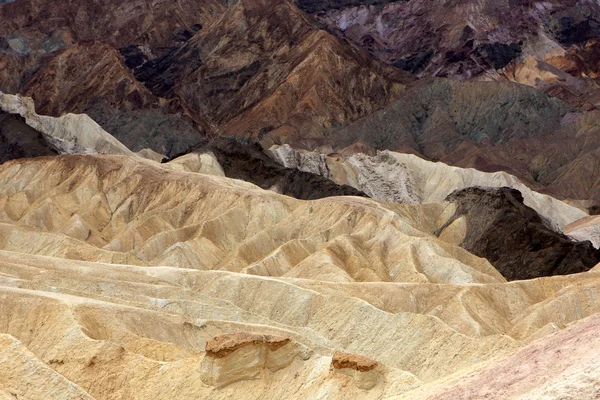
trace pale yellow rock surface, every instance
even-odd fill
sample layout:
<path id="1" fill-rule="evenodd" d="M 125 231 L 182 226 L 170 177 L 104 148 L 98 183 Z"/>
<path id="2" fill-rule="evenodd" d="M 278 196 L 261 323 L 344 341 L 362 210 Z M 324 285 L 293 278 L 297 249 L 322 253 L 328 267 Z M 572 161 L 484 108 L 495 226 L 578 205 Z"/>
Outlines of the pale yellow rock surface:
<path id="1" fill-rule="evenodd" d="M 135 153 L 139 156 L 146 159 L 154 161 L 159 163 L 166 159 L 166 156 L 148 148 L 145 148 Z"/>
<path id="2" fill-rule="evenodd" d="M 397 400 L 422 399 L 523 399 L 567 399 L 572 400 L 600 398 L 600 316 L 596 315 L 577 323 L 560 332 L 548 336 L 525 347 L 512 356 L 498 362 L 494 362 L 467 374 L 458 374 L 450 379 L 424 386 L 412 392 L 393 398 Z"/>
<path id="3" fill-rule="evenodd" d="M 488 262 L 432 235 L 455 211 L 447 204 L 401 205 L 359 198 L 331 198 L 314 201 L 301 201 L 258 188 L 248 183 L 217 176 L 179 171 L 139 158 L 88 155 L 16 160 L 0 165 L 0 373 L 0 396 L 24 399 L 238 399 L 343 399 L 354 398 L 377 399 L 416 395 L 425 387 L 430 395 L 456 377 L 509 360 L 567 325 L 599 312 L 600 271 L 566 276 L 507 283 Z M 561 379 L 541 382 L 529 391 L 539 398 L 568 390 Z M 589 393 L 595 375 L 588 373 L 589 380 L 576 380 L 580 393 Z M 585 371 L 555 376 L 568 380 L 580 378 Z"/>
<path id="4" fill-rule="evenodd" d="M 577 240 L 590 240 L 596 248 L 600 248 L 600 216 L 595 215 L 593 216 L 588 216 L 574 222 L 566 226 L 564 229 L 565 234 L 570 236 Z"/>
<path id="5" fill-rule="evenodd" d="M 171 169 L 178 171 L 189 172 L 193 172 L 225 177 L 225 174 L 215 155 L 211 152 L 207 152 L 205 153 L 190 153 L 179 157 L 167 163 L 166 166 Z"/>

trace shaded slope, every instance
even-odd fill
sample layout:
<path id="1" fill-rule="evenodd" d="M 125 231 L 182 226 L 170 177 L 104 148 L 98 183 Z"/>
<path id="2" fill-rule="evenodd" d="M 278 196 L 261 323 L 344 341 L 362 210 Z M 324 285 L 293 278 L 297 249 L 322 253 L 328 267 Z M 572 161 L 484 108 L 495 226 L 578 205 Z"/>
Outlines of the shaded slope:
<path id="1" fill-rule="evenodd" d="M 20 158 L 28 158 L 33 157 L 55 155 L 59 154 L 56 148 L 50 143 L 46 139 L 43 134 L 27 125 L 22 117 L 4 112 L 0 110 L 0 163 L 13 159 Z"/>
<path id="2" fill-rule="evenodd" d="M 192 145 L 199 143 L 207 131 L 201 121 L 195 121 L 187 115 L 176 100 L 166 101 L 155 96 L 136 79 L 123 63 L 119 54 L 114 48 L 99 42 L 87 42 L 82 44 L 77 44 L 59 53 L 41 68 L 22 90 L 23 94 L 32 97 L 35 101 L 38 112 L 48 115 L 59 116 L 69 112 L 87 114 L 129 148 L 134 151 L 150 148 L 163 154 L 168 155 L 182 151 Z"/>
<path id="3" fill-rule="evenodd" d="M 480 80 L 512 81 L 528 85 L 557 98 L 580 110 L 591 110 L 600 106 L 598 49 L 600 41 L 600 8 L 596 2 L 584 0 L 565 1 L 551 0 L 511 1 L 499 2 L 490 0 L 462 1 L 443 0 L 435 3 L 419 0 L 387 1 L 337 1 L 315 2 L 308 0 L 297 2 L 302 8 L 311 13 L 333 33 L 368 51 L 372 56 L 422 77 L 449 77 L 464 80 L 474 78 Z"/>
<path id="4" fill-rule="evenodd" d="M 600 262 L 600 251 L 595 249 L 590 242 L 574 242 L 567 236 L 557 233 L 547 226 L 536 212 L 523 204 L 523 197 L 519 191 L 508 188 L 489 189 L 474 187 L 456 191 L 448 196 L 447 200 L 458 205 L 455 214 L 439 232 L 462 217 L 466 220 L 466 236 L 460 245 L 472 253 L 489 260 L 508 280 L 530 279 L 545 276 L 571 274 L 587 271 Z"/>
<path id="5" fill-rule="evenodd" d="M 273 2 L 242 0 L 230 6 L 221 19 L 211 26 L 200 31 L 179 49 L 141 66 L 135 75 L 157 95 L 170 97 L 179 96 L 189 111 L 219 127 L 222 134 L 262 139 L 267 134 L 274 141 L 285 141 L 299 137 L 321 137 L 329 133 L 337 126 L 345 124 L 387 104 L 398 92 L 406 80 L 406 74 L 376 62 L 360 51 L 317 28 L 314 22 L 288 1 L 278 0 Z"/>
<path id="6" fill-rule="evenodd" d="M 100 41 L 115 49 L 119 49 L 133 46 L 145 60 L 157 57 L 167 50 L 178 47 L 194 32 L 203 25 L 209 25 L 223 13 L 225 6 L 220 0 L 204 0 L 200 2 L 185 0 L 178 1 L 176 6 L 168 3 L 145 0 L 120 1 L 108 0 L 63 1 L 59 0 L 20 0 L 18 1 L 3 1 L 0 5 L 0 19 L 3 23 L 0 28 L 0 91 L 8 93 L 18 93 L 25 84 L 36 74 L 40 67 L 59 52 L 72 46 L 90 41 Z M 82 112 L 70 108 L 67 112 Z"/>
<path id="7" fill-rule="evenodd" d="M 216 158 L 225 175 L 230 178 L 239 179 L 252 183 L 264 189 L 269 189 L 285 195 L 300 199 L 311 200 L 332 196 L 359 196 L 368 197 L 365 193 L 348 185 L 340 185 L 319 175 L 290 168 L 283 167 L 266 154 L 260 145 L 245 145 L 231 139 L 220 138 L 213 140 L 202 146 L 195 148 L 193 152 L 198 153 L 211 152 Z"/>
<path id="8" fill-rule="evenodd" d="M 444 79 L 421 80 L 410 86 L 401 94 L 400 98 L 382 110 L 376 112 L 337 132 L 334 141 L 339 149 L 359 140 L 377 149 L 395 150 L 404 147 L 411 147 L 427 157 L 440 159 L 460 146 L 465 142 L 469 143 L 490 145 L 549 134 L 558 127 L 569 109 L 564 103 L 525 86 L 509 83 L 487 82 L 463 82 Z"/>

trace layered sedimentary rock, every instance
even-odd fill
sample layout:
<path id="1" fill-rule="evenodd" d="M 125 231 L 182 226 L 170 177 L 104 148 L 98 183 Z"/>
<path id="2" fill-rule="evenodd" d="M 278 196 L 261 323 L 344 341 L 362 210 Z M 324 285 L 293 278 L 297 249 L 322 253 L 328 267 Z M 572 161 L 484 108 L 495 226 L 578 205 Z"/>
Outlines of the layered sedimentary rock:
<path id="1" fill-rule="evenodd" d="M 231 139 L 219 138 L 208 142 L 195 148 L 191 152 L 168 163 L 169 166 L 176 164 L 186 163 L 185 170 L 225 176 L 250 182 L 262 188 L 300 199 L 312 200 L 332 196 L 357 196 L 368 197 L 365 193 L 349 185 L 338 184 L 320 175 L 291 168 L 284 167 L 272 159 L 259 144 L 245 145 Z M 195 159 L 193 166 L 189 163 Z"/>
<path id="2" fill-rule="evenodd" d="M 61 153 L 65 154 L 84 153 L 99 153 L 133 155 L 131 151 L 111 135 L 105 131 L 94 121 L 85 114 L 68 114 L 58 118 L 37 114 L 34 103 L 32 99 L 16 95 L 8 95 L 0 92 L 0 111 L 9 118 L 18 119 L 22 127 L 24 124 L 22 135 L 20 130 L 15 132 L 14 143 L 36 137 L 35 131 L 41 136 L 36 139 L 41 147 L 47 148 L 49 150 L 37 150 L 37 154 L 26 154 L 29 156 Z M 24 151 L 34 151 L 30 144 L 23 143 L 20 147 L 28 147 Z"/>
<path id="3" fill-rule="evenodd" d="M 593 356 L 596 329 L 568 330 L 554 337 L 544 337 L 600 310 L 596 300 L 600 277 L 595 269 L 579 274 L 507 283 L 489 263 L 432 235 L 457 209 L 449 204 L 400 205 L 353 197 L 301 201 L 264 190 L 242 181 L 198 173 L 175 171 L 154 162 L 120 156 L 59 156 L 28 160 L 12 160 L 0 166 L 0 310 L 0 368 L 8 372 L 0 375 L 1 390 L 12 397 L 119 398 L 310 398 L 317 394 L 330 398 L 384 398 L 409 395 L 422 387 L 434 396 L 439 386 L 456 391 L 451 374 L 463 376 L 486 367 L 495 376 L 517 374 L 530 349 L 563 350 L 580 337 L 578 351 Z M 579 353 L 554 363 L 551 375 L 564 377 L 562 383 L 577 383 L 579 393 L 589 393 L 595 382 L 579 379 L 590 372 L 566 373 Z M 541 393 L 564 393 L 566 385 L 538 379 L 527 385 Z M 519 390 L 521 383 L 507 378 L 508 389 L 493 391 L 494 382 L 482 376 L 495 398 L 510 390 Z M 471 390 L 484 389 L 476 378 L 460 381 Z M 34 379 L 20 379 L 35 370 Z"/>
<path id="4" fill-rule="evenodd" d="M 587 112 L 573 111 L 566 103 L 528 87 L 511 83 L 489 82 L 463 82 L 440 79 L 419 81 L 407 88 L 394 103 L 334 133 L 329 143 L 336 144 L 334 151 L 341 151 L 349 145 L 361 143 L 376 149 L 417 153 L 427 158 L 466 168 L 475 168 L 486 172 L 507 171 L 534 187 L 560 198 L 582 200 L 599 199 L 598 180 L 600 143 L 598 132 L 600 112 L 596 110 Z"/>
<path id="5" fill-rule="evenodd" d="M 258 379 L 268 370 L 273 373 L 289 366 L 295 359 L 302 360 L 308 360 L 311 356 L 312 351 L 286 337 L 281 337 L 266 335 L 237 333 L 233 334 L 219 335 L 207 341 L 205 348 L 206 353 L 201 366 L 201 378 L 207 385 L 223 387 L 239 381 Z"/>
<path id="6" fill-rule="evenodd" d="M 368 51 L 376 57 L 422 76 L 448 76 L 466 78 L 482 75 L 498 79 L 497 71 L 518 64 L 528 57 L 550 64 L 556 69 L 571 75 L 574 79 L 591 76 L 598 72 L 598 64 L 588 54 L 600 36 L 597 22 L 600 15 L 598 3 L 586 1 L 513 1 L 500 3 L 488 0 L 469 2 L 442 1 L 434 3 L 418 0 L 396 1 L 334 1 L 316 2 L 309 0 L 297 0 L 298 5 L 308 12 L 314 14 L 330 29 Z"/>
<path id="7" fill-rule="evenodd" d="M 552 230 L 535 211 L 523 204 L 523 197 L 519 191 L 511 188 L 491 188 L 473 187 L 452 192 L 446 199 L 457 205 L 456 212 L 439 231 L 443 236 L 443 230 L 458 222 L 465 224 L 465 236 L 460 245 L 472 253 L 487 259 L 509 280 L 530 279 L 542 276 L 563 275 L 588 271 L 600 262 L 600 251 L 595 249 L 590 241 L 574 242 L 568 237 Z"/>
<path id="8" fill-rule="evenodd" d="M 345 157 L 335 154 L 327 156 L 315 152 L 297 151 L 286 145 L 270 148 L 269 153 L 274 159 L 287 167 L 322 175 L 339 184 L 347 184 L 365 192 L 370 197 L 382 201 L 412 204 L 441 202 L 454 191 L 474 186 L 495 187 L 507 186 L 518 190 L 523 194 L 526 205 L 534 209 L 548 220 L 555 229 L 559 230 L 572 223 L 587 216 L 586 212 L 549 196 L 534 191 L 515 177 L 503 172 L 488 173 L 472 169 L 466 169 L 450 166 L 440 162 L 435 163 L 410 154 L 405 154 L 387 151 L 380 152 L 375 156 L 368 156 L 360 153 Z"/>
<path id="9" fill-rule="evenodd" d="M 379 363 L 370 359 L 352 354 L 337 351 L 332 358 L 332 367 L 335 373 L 343 374 L 352 377 L 357 387 L 361 389 L 368 390 L 372 389 L 378 384 L 380 379 L 382 379 L 382 375 L 379 367 Z"/>

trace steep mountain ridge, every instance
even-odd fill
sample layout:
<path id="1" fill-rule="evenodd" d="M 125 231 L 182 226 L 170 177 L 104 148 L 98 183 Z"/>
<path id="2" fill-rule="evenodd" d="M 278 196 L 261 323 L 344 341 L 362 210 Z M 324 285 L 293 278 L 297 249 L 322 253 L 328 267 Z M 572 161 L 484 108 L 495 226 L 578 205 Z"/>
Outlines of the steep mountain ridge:
<path id="1" fill-rule="evenodd" d="M 444 163 L 427 161 L 415 155 L 383 151 L 371 157 L 360 153 L 345 157 L 338 155 L 325 156 L 319 153 L 293 150 L 289 145 L 270 148 L 269 153 L 273 158 L 286 167 L 319 174 L 339 184 L 347 184 L 365 192 L 370 197 L 381 201 L 413 204 L 443 202 L 453 191 L 475 186 L 492 187 L 510 187 L 518 190 L 523 194 L 526 205 L 534 209 L 548 221 L 555 229 L 559 230 L 567 225 L 587 216 L 586 212 L 546 195 L 534 191 L 515 177 L 503 172 L 486 173 L 481 171 L 450 166 Z"/>
<path id="2" fill-rule="evenodd" d="M 457 205 L 457 211 L 438 232 L 443 235 L 445 229 L 461 219 L 465 226 L 465 236 L 460 245 L 470 252 L 486 259 L 499 270 L 507 280 L 532 279 L 542 276 L 561 275 L 584 272 L 589 270 L 600 263 L 600 250 L 594 249 L 592 242 L 575 242 L 564 234 L 560 234 L 549 228 L 535 211 L 523 204 L 523 197 L 518 190 L 507 188 L 488 188 L 473 187 L 453 192 L 445 199 Z"/>
<path id="3" fill-rule="evenodd" d="M 273 140 L 303 137 L 321 137 L 336 126 L 344 124 L 385 105 L 396 95 L 408 78 L 405 74 L 371 60 L 368 56 L 316 27 L 313 22 L 288 1 L 262 2 L 241 0 L 230 7 L 220 20 L 210 27 L 199 32 L 180 49 L 141 66 L 136 75 L 158 95 L 178 95 L 189 109 L 220 128 L 222 135 L 251 137 L 257 140 L 269 132 Z"/>
<path id="4" fill-rule="evenodd" d="M 139 1 L 126 10 L 110 3 L 104 14 L 125 12 L 131 20 L 123 21 L 120 17 L 99 29 L 95 20 L 85 32 L 85 22 L 90 16 L 86 11 L 75 18 L 56 16 L 55 26 L 47 26 L 45 21 L 34 17 L 26 30 L 22 13 L 54 14 L 41 5 L 31 0 L 31 9 L 2 4 L 3 13 L 14 16 L 15 22 L 5 28 L 7 37 L 23 34 L 23 45 L 36 47 L 34 36 L 44 32 L 48 35 L 66 35 L 71 39 L 50 51 L 36 49 L 22 54 L 13 49 L 17 42 L 9 40 L 10 47 L 2 55 L 8 75 L 0 81 L 0 90 L 22 93 L 33 98 L 39 111 L 56 117 L 69 112 L 86 113 L 135 152 L 147 148 L 171 156 L 200 143 L 202 138 L 216 135 L 249 137 L 274 143 L 306 138 L 322 138 L 342 126 L 388 104 L 411 78 L 408 74 L 374 60 L 367 54 L 321 29 L 315 21 L 287 0 L 271 2 L 241 0 L 227 5 L 217 1 L 206 3 L 189 15 L 167 21 L 162 6 Z M 144 28 L 137 32 L 128 30 L 144 17 Z M 116 29 L 108 34 L 101 29 Z M 187 7 L 181 2 L 179 12 Z"/>

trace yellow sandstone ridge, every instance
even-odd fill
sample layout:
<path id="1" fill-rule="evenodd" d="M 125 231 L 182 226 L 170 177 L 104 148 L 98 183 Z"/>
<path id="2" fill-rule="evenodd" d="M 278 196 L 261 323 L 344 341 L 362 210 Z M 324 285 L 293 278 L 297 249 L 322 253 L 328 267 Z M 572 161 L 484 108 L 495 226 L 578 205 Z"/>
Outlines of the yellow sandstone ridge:
<path id="1" fill-rule="evenodd" d="M 429 387 L 433 396 L 456 378 L 516 357 L 519 351 L 548 339 L 549 352 L 560 343 L 549 339 L 567 328 L 576 341 L 578 333 L 569 326 L 599 312 L 600 271 L 507 283 L 488 262 L 432 235 L 454 212 L 446 203 L 403 205 L 350 197 L 301 201 L 223 177 L 175 170 L 151 161 L 123 156 L 78 155 L 10 161 L 0 166 L 0 396 L 24 399 L 229 399 L 384 398 L 414 396 Z M 547 392 L 559 397 L 568 391 L 570 363 L 552 373 L 566 382 L 537 380 L 530 391 L 540 398 Z M 594 330 L 588 330 L 581 351 L 598 347 Z M 581 393 L 589 393 L 591 380 L 577 381 Z M 502 399 L 501 390 L 491 391 L 489 398 Z M 513 371 L 518 363 L 506 361 Z M 587 374 L 583 369 L 573 379 Z"/>

